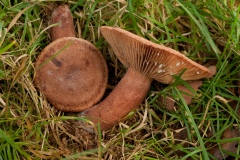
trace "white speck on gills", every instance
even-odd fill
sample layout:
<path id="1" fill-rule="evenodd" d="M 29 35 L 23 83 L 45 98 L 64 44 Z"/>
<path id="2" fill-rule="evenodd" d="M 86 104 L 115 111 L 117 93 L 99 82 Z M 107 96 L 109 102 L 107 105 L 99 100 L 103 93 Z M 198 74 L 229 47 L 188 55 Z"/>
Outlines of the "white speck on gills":
<path id="1" fill-rule="evenodd" d="M 165 72 L 161 69 L 156 72 L 160 73 Z"/>

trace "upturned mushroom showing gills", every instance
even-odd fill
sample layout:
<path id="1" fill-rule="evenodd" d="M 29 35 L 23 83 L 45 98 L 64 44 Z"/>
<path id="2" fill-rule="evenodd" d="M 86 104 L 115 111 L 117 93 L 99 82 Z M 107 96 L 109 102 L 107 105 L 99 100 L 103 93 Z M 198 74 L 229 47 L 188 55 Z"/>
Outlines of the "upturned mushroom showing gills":
<path id="1" fill-rule="evenodd" d="M 82 112 L 82 116 L 88 117 L 94 124 L 100 124 L 102 130 L 110 129 L 113 125 L 117 123 L 132 110 L 136 109 L 147 95 L 152 80 L 154 79 L 162 83 L 168 84 L 174 82 L 174 75 L 177 76 L 181 74 L 181 79 L 186 80 L 194 80 L 206 77 L 210 74 L 209 70 L 203 66 L 191 60 L 177 51 L 161 45 L 156 44 L 122 29 L 118 28 L 104 26 L 100 28 L 103 36 L 112 48 L 117 57 L 121 62 L 125 66 L 128 68 L 127 72 L 110 94 L 100 103 Z"/>
<path id="2" fill-rule="evenodd" d="M 108 72 L 106 63 L 103 57 L 97 48 L 89 42 L 80 38 L 76 38 L 74 29 L 73 18 L 67 5 L 61 5 L 53 11 L 51 19 L 52 24 L 58 23 L 61 25 L 52 27 L 50 31 L 51 38 L 53 42 L 46 47 L 44 49 L 38 57 L 36 63 L 36 72 L 34 82 L 36 86 L 46 97 L 53 106 L 59 110 L 70 112 L 78 112 L 90 107 L 97 103 L 102 97 L 106 89 Z"/>

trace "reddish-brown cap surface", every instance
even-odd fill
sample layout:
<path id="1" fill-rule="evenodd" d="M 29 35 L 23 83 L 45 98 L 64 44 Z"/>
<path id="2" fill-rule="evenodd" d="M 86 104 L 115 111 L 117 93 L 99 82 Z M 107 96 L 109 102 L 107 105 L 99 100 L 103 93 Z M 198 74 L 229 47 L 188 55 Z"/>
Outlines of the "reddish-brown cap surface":
<path id="1" fill-rule="evenodd" d="M 38 58 L 36 62 L 36 73 L 35 77 L 34 82 L 37 87 L 57 109 L 64 111 L 74 112 L 78 112 L 86 109 L 92 106 L 100 100 L 104 93 L 106 88 L 107 82 L 107 67 L 104 59 L 96 47 L 86 40 L 70 37 L 65 38 L 57 39 L 45 48 L 42 52 Z"/>
<path id="2" fill-rule="evenodd" d="M 180 77 L 184 80 L 194 80 L 204 78 L 210 74 L 210 71 L 205 67 L 191 60 L 179 52 L 167 47 L 160 45 L 154 43 L 136 35 L 122 29 L 118 28 L 103 26 L 101 28 L 101 32 L 104 37 L 111 46 L 113 48 L 114 52 L 123 65 L 133 68 L 138 71 L 162 83 L 172 83 L 175 79 L 172 75 L 179 75 L 184 71 L 183 75 Z"/>

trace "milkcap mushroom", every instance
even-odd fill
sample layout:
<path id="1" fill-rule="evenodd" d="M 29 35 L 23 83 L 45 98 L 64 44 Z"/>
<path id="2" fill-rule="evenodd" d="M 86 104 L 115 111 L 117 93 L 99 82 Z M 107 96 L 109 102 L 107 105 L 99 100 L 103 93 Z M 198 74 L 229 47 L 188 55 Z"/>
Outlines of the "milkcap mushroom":
<path id="1" fill-rule="evenodd" d="M 127 72 L 111 93 L 100 103 L 82 112 L 81 116 L 85 116 L 95 124 L 101 123 L 100 124 L 102 130 L 110 129 L 113 125 L 117 123 L 132 110 L 138 107 L 145 97 L 150 87 L 153 78 L 159 82 L 167 84 L 174 82 L 175 78 L 173 77 L 180 75 L 183 80 L 194 80 L 206 77 L 210 74 L 209 70 L 203 66 L 191 60 L 177 51 L 161 45 L 156 44 L 122 29 L 118 28 L 103 26 L 101 29 L 101 33 L 112 48 L 117 57 L 121 62 L 125 66 L 128 68 Z"/>
<path id="2" fill-rule="evenodd" d="M 60 23 L 60 26 L 54 26 L 50 31 L 51 38 L 53 42 L 46 47 L 44 49 L 38 57 L 36 63 L 36 72 L 34 82 L 36 86 L 46 97 L 53 106 L 59 110 L 70 112 L 78 112 L 86 109 L 97 103 L 101 98 L 105 91 L 107 83 L 107 66 L 103 57 L 97 48 L 89 42 L 80 38 L 76 38 L 74 29 L 73 20 L 70 10 L 66 5 L 61 5 L 52 12 L 51 23 Z"/>

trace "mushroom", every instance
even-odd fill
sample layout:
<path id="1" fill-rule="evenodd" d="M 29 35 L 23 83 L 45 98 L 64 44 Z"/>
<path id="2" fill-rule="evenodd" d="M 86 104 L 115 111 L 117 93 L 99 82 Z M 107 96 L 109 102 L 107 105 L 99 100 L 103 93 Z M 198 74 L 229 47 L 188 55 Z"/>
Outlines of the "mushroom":
<path id="1" fill-rule="evenodd" d="M 51 23 L 60 23 L 60 25 L 52 27 L 50 31 L 51 39 L 53 42 L 46 47 L 44 49 L 38 57 L 36 63 L 36 72 L 34 82 L 36 86 L 46 97 L 53 106 L 59 110 L 70 112 L 78 112 L 86 109 L 97 103 L 102 97 L 106 89 L 108 72 L 106 63 L 103 57 L 97 48 L 89 42 L 80 38 L 76 38 L 74 28 L 72 15 L 67 5 L 61 5 L 52 12 Z"/>
<path id="2" fill-rule="evenodd" d="M 59 23 L 58 25 L 51 28 L 50 29 L 50 36 L 52 41 L 54 41 L 54 40 L 66 37 L 76 37 L 74 27 L 73 18 L 71 13 L 67 5 L 59 5 L 54 11 L 53 9 L 52 15 L 50 20 L 50 24 L 55 24 Z"/>
<path id="3" fill-rule="evenodd" d="M 121 63 L 128 68 L 127 72 L 110 94 L 100 103 L 82 112 L 80 116 L 85 116 L 95 124 L 101 123 L 100 124 L 102 130 L 110 129 L 113 125 L 117 123 L 132 110 L 136 109 L 144 99 L 147 94 L 153 79 L 166 84 L 173 83 L 175 79 L 174 76 L 181 76 L 181 79 L 186 80 L 194 80 L 206 77 L 210 74 L 209 70 L 203 66 L 191 60 L 177 51 L 161 45 L 156 44 L 122 29 L 118 28 L 103 26 L 101 29 L 101 33 L 110 45 Z"/>

